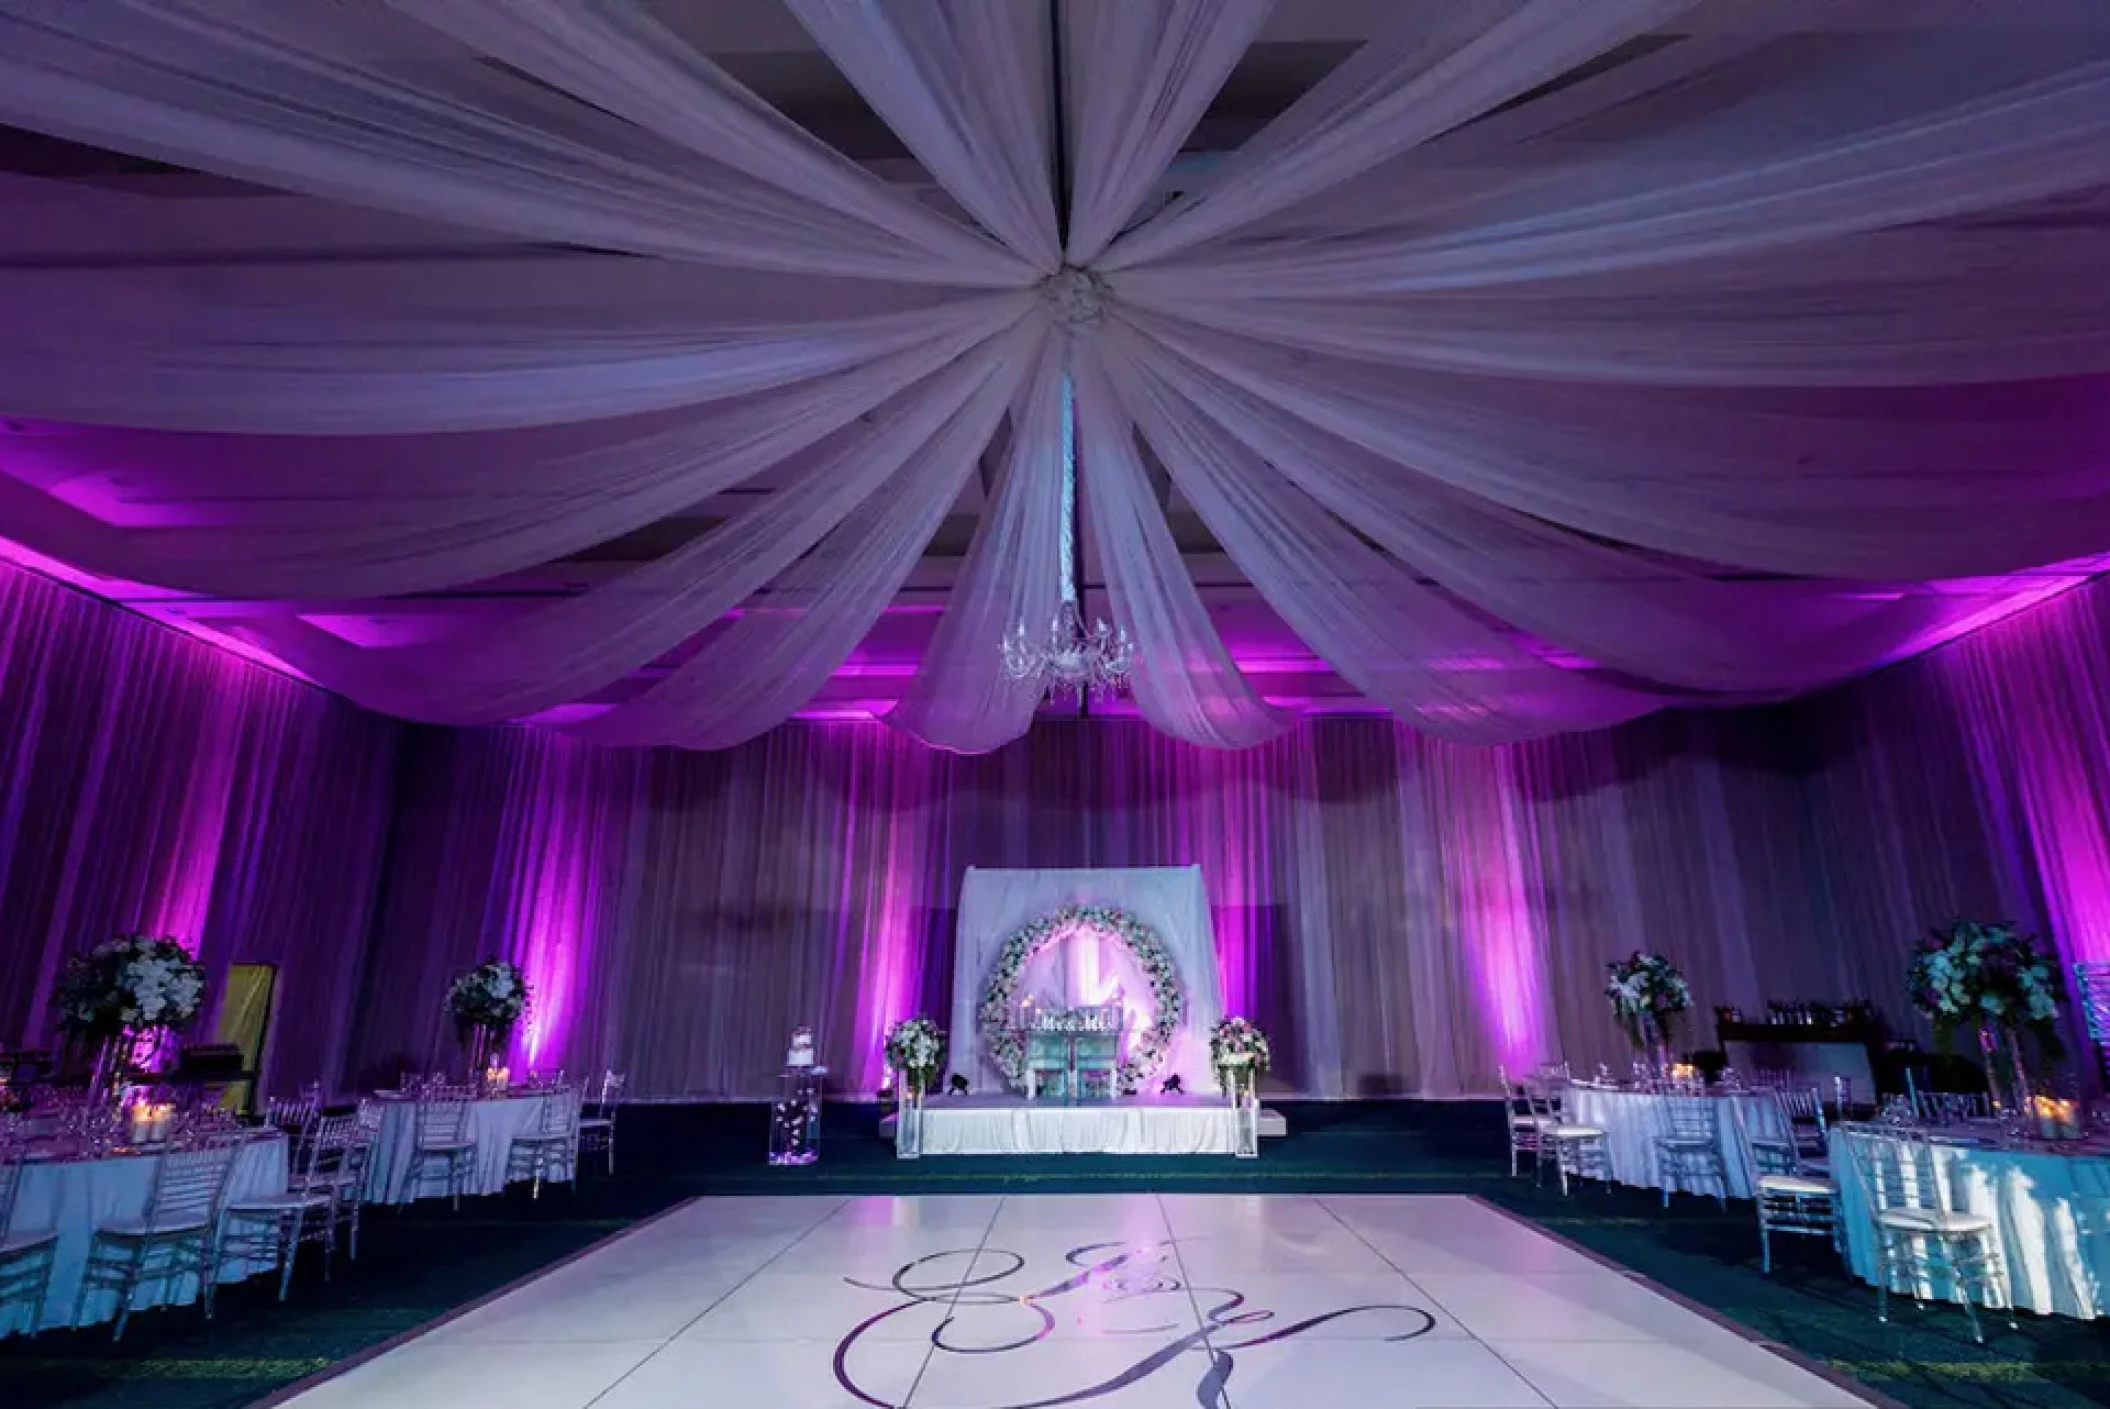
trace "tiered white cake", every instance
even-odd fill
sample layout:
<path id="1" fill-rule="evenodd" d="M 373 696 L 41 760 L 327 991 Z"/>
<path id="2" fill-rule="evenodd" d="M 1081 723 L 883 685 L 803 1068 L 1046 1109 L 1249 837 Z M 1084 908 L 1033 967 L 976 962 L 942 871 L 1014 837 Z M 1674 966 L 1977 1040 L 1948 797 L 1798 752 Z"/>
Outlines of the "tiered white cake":
<path id="1" fill-rule="evenodd" d="M 815 1066 L 815 1053 L 814 1038 L 810 1028 L 800 1027 L 793 1032 L 785 1063 L 787 1069 L 807 1069 Z"/>

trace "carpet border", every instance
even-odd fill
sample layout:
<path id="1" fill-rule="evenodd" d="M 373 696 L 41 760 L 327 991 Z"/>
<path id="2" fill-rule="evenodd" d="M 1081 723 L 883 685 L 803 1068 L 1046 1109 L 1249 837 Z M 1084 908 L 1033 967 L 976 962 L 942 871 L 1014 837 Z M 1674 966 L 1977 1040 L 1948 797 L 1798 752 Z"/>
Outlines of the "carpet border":
<path id="1" fill-rule="evenodd" d="M 1461 1196 L 1495 1212 L 1511 1222 L 1547 1238 L 1593 1262 L 1643 1286 L 1655 1294 L 1758 1347 L 1859 1398 L 1876 1409 L 1910 1409 L 1906 1405 L 1879 1390 L 1809 1356 L 1794 1347 L 1772 1339 L 1614 1259 L 1475 1193 Z"/>

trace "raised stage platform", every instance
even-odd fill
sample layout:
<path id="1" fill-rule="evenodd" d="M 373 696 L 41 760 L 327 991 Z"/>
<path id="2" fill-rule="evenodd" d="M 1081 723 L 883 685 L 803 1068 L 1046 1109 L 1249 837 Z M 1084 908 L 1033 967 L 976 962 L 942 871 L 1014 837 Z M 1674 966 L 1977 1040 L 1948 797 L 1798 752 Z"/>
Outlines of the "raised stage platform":
<path id="1" fill-rule="evenodd" d="M 1116 1154 L 1121 1155 L 1230 1155 L 1234 1153 L 1234 1110 L 1218 1098 L 1158 1096 L 1072 1104 L 1033 1102 L 1015 1095 L 931 1098 L 924 1107 L 922 1155 Z M 1263 1140 L 1287 1135 L 1287 1124 L 1279 1112 L 1262 1107 L 1258 1131 Z M 889 1114 L 880 1123 L 880 1136 L 892 1140 L 896 1118 Z"/>

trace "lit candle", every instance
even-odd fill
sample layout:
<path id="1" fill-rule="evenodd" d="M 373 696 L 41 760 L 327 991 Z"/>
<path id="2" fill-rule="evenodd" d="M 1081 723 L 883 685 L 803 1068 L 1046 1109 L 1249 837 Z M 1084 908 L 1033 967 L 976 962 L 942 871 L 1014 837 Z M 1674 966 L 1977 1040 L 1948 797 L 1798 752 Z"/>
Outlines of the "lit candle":
<path id="1" fill-rule="evenodd" d="M 166 1103 L 138 1103 L 129 1107 L 127 1113 L 127 1142 L 136 1146 L 163 1142 L 169 1138 L 174 1112 L 173 1104 Z"/>

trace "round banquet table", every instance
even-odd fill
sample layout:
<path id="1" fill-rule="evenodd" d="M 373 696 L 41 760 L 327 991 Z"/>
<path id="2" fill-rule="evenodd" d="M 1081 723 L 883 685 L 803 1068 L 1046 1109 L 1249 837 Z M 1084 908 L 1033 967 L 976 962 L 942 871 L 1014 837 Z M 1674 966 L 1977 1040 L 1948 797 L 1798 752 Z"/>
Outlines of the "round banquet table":
<path id="1" fill-rule="evenodd" d="M 473 1164 L 463 1192 L 472 1195 L 497 1194 L 506 1188 L 510 1149 L 514 1137 L 533 1133 L 538 1128 L 549 1093 L 521 1092 L 472 1100 L 467 1135 L 477 1144 Z M 441 1197 L 448 1191 L 443 1167 L 437 1162 L 428 1162 L 420 1180 L 414 1186 L 411 1176 L 416 1100 L 391 1093 L 379 1096 L 383 1114 L 372 1164 L 369 1200 L 377 1203 L 404 1204 L 425 1197 Z"/>
<path id="2" fill-rule="evenodd" d="M 1946 1143 L 1939 1136 L 1931 1151 L 1935 1169 L 1946 1184 L 1947 1207 L 1991 1217 L 2016 1306 L 2043 1314 L 2090 1319 L 2110 1314 L 2110 1146 L 2092 1142 L 2074 1147 L 2038 1146 L 2015 1148 Z M 1840 1205 L 1849 1269 L 1871 1285 L 1876 1279 L 1874 1236 L 1866 1193 L 1851 1173 L 1841 1141 L 1865 1141 L 1868 1137 L 1834 1130 L 1831 1141 L 1834 1169 L 1840 1173 Z M 1954 1296 L 1945 1278 L 1921 1285 L 1920 1294 L 1938 1299 Z"/>
<path id="3" fill-rule="evenodd" d="M 59 1235 L 48 1293 L 33 1325 L 29 1307 L 13 1303 L 0 1309 L 0 1336 L 74 1325 L 86 1326 L 115 1319 L 118 1295 L 113 1289 L 90 1294 L 75 1320 L 75 1304 L 96 1227 L 145 1215 L 160 1154 L 143 1153 L 29 1162 L 23 1169 L 12 1225 L 23 1232 L 56 1229 Z M 229 1201 L 285 1192 L 288 1181 L 288 1145 L 284 1135 L 264 1131 L 237 1149 L 226 1189 Z M 140 1283 L 134 1309 L 193 1300 L 197 1292 L 195 1276 Z M 219 1283 L 226 1284 L 269 1269 L 268 1264 L 230 1259 L 220 1268 Z"/>
<path id="4" fill-rule="evenodd" d="M 1716 1138 L 1727 1170 L 1728 1197 L 1752 1198 L 1745 1148 L 1729 1107 L 1739 1105 L 1746 1131 L 1763 1139 L 1788 1139 L 1790 1134 L 1781 1119 L 1779 1106 L 1764 1093 L 1696 1093 L 1688 1097 L 1575 1083 L 1568 1088 L 1567 1119 L 1604 1130 L 1611 1175 L 1616 1182 L 1645 1188 L 1662 1188 L 1657 1162 L 1656 1139 L 1666 1131 L 1663 1104 L 1672 1099 L 1697 1099 L 1705 1102 L 1715 1115 Z"/>

